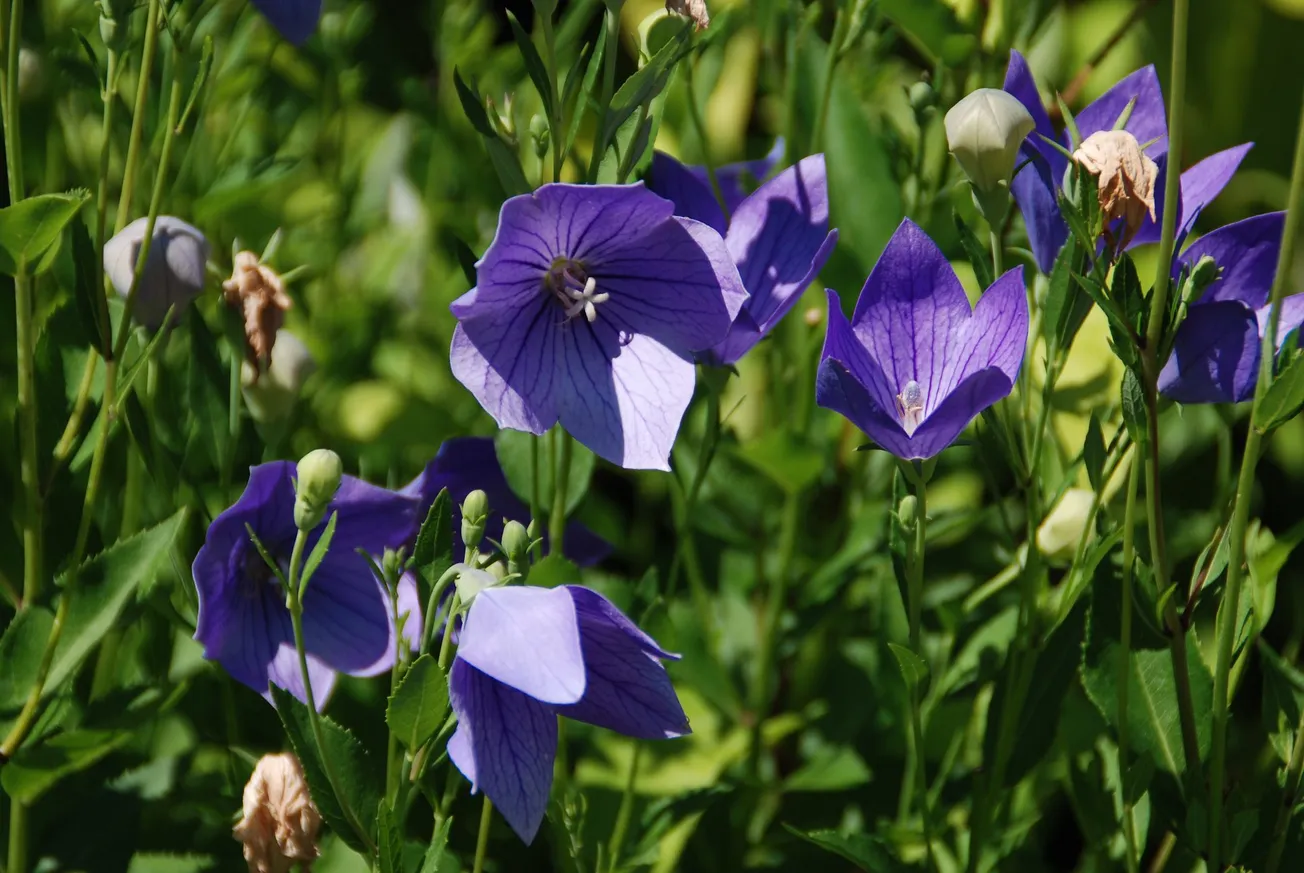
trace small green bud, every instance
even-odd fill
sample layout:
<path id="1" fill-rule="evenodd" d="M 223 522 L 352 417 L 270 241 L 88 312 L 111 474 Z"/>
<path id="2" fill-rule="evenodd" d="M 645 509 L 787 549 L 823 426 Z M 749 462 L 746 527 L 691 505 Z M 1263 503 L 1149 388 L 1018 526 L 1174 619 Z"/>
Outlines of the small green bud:
<path id="1" fill-rule="evenodd" d="M 542 159 L 548 151 L 550 139 L 550 129 L 546 118 L 539 114 L 535 114 L 530 118 L 529 131 L 537 158 Z"/>
<path id="2" fill-rule="evenodd" d="M 513 573 L 523 573 L 528 569 L 531 538 L 525 526 L 516 520 L 509 520 L 504 527 L 501 543 L 508 562 L 508 572 Z"/>
<path id="3" fill-rule="evenodd" d="M 907 532 L 913 531 L 915 529 L 918 504 L 917 498 L 913 495 L 907 494 L 902 499 L 899 505 L 897 514 L 899 522 Z"/>
<path id="4" fill-rule="evenodd" d="M 460 563 L 454 568 L 459 570 L 454 582 L 463 608 L 468 608 L 479 592 L 487 588 L 503 584 L 495 574 L 483 569 L 474 568 Z"/>
<path id="5" fill-rule="evenodd" d="M 921 116 L 927 111 L 935 107 L 938 101 L 938 96 L 935 90 L 929 82 L 921 80 L 913 84 L 908 90 L 908 96 L 910 104 L 917 116 Z"/>
<path id="6" fill-rule="evenodd" d="M 1186 281 L 1183 297 L 1187 305 L 1197 302 L 1207 289 L 1221 277 L 1222 269 L 1212 256 L 1206 254 L 1199 259 L 1192 269 Z"/>
<path id="7" fill-rule="evenodd" d="M 383 553 L 381 565 L 382 572 L 387 583 L 397 581 L 403 572 L 404 556 L 402 550 L 395 550 L 387 547 Z"/>
<path id="8" fill-rule="evenodd" d="M 462 505 L 461 536 L 466 549 L 474 549 L 478 548 L 483 537 L 490 510 L 487 494 L 480 490 L 474 490 L 468 494 Z"/>
<path id="9" fill-rule="evenodd" d="M 343 474 L 342 461 L 336 453 L 327 449 L 317 449 L 304 456 L 297 464 L 296 497 L 294 507 L 294 517 L 296 525 L 300 530 L 309 531 L 315 528 L 325 516 L 329 504 L 340 486 Z"/>

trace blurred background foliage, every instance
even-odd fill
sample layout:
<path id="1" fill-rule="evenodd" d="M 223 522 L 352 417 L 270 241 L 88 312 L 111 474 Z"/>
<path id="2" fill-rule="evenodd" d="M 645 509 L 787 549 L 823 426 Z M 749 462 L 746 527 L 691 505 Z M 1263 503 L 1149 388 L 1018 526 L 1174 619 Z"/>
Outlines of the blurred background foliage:
<path id="1" fill-rule="evenodd" d="M 533 29 L 530 2 L 327 0 L 318 35 L 300 50 L 285 44 L 245 2 L 185 2 L 182 17 L 216 40 L 215 63 L 192 129 L 178 145 L 163 211 L 195 223 L 210 237 L 216 274 L 226 276 L 236 241 L 256 251 L 280 228 L 279 269 L 297 268 L 289 323 L 319 363 L 288 423 L 243 428 L 236 467 L 331 446 L 368 479 L 406 483 L 450 436 L 493 433 L 493 423 L 449 374 L 450 302 L 470 287 L 467 256 L 488 246 L 505 192 L 453 86 L 455 68 L 519 138 L 526 178 L 540 176 L 525 131 L 540 106 L 508 27 L 507 9 Z M 724 399 L 727 434 L 693 517 L 705 606 L 680 592 L 647 618 L 652 632 L 686 657 L 671 669 L 696 732 L 689 740 L 645 749 L 636 858 L 657 870 L 720 870 L 742 842 L 753 865 L 830 870 L 828 857 L 776 827 L 859 829 L 895 815 L 901 779 L 903 688 L 883 641 L 906 635 L 886 542 L 893 466 L 836 415 L 810 407 L 815 360 L 823 335 L 823 295 L 815 288 L 769 341 L 743 362 Z M 1130 0 L 879 0 L 867 30 L 837 67 L 823 140 L 839 247 L 820 279 L 850 302 L 901 218 L 910 214 L 959 260 L 953 208 L 977 222 L 946 153 L 940 113 L 973 86 L 1000 84 L 1010 47 L 1025 51 L 1046 89 L 1068 90 L 1079 107 L 1136 67 L 1155 62 L 1167 92 L 1170 3 Z M 242 867 L 229 827 L 254 756 L 283 742 L 275 711 L 203 660 L 186 627 L 194 612 L 188 566 L 204 527 L 192 517 L 162 584 L 142 593 L 123 618 L 113 691 L 78 713 L 88 725 L 122 720 L 122 690 L 153 684 L 173 693 L 114 748 L 51 790 L 32 811 L 33 853 L 47 870 L 193 871 Z M 982 750 L 981 720 L 1014 615 L 1007 602 L 972 595 L 1017 560 L 1020 509 L 1005 474 L 978 462 L 973 446 L 947 451 L 931 489 L 927 608 L 934 631 L 957 653 L 942 676 L 925 749 L 930 761 L 954 766 L 938 788 L 943 805 L 968 803 Z M 694 73 L 709 142 L 694 133 L 682 69 L 668 86 L 656 146 L 694 164 L 760 157 L 784 134 L 789 159 L 811 151 L 835 3 L 717 0 Z M 1185 165 L 1247 139 L 1257 143 L 1237 177 L 1201 219 L 1202 230 L 1285 205 L 1296 101 L 1304 82 L 1304 3 L 1299 0 L 1193 0 Z M 96 10 L 86 0 L 41 0 L 25 22 L 21 95 L 29 179 L 40 192 L 95 185 L 100 148 L 98 83 L 77 34 L 98 47 Z M 1086 757 L 1106 730 L 1099 714 L 1075 684 L 1031 748 L 1054 763 L 1017 790 L 1019 854 L 1003 870 L 1110 870 L 1118 847 L 1091 830 L 1092 805 L 1113 808 L 1112 790 Z M 598 467 L 578 516 L 617 547 L 612 559 L 584 579 L 630 608 L 649 606 L 647 571 L 664 577 L 673 557 L 675 494 L 667 475 Z M 1193 406 L 1169 415 L 1162 452 L 1175 575 L 1188 574 L 1230 496 L 1242 411 Z M 1090 414 L 1112 417 L 1121 373 L 1098 312 L 1088 320 L 1055 397 L 1060 472 L 1080 453 Z M 567 734 L 584 794 L 589 848 L 608 834 L 633 747 L 624 739 L 578 726 Z M 1271 441 L 1256 515 L 1292 546 L 1304 521 L 1304 419 L 1295 419 Z M 757 659 L 761 590 L 784 559 L 798 578 L 781 625 L 779 692 L 772 712 L 755 713 L 745 692 Z M 215 514 L 238 494 L 244 476 L 209 462 L 146 495 L 141 515 L 159 520 L 187 502 Z M 1297 557 L 1278 567 L 1277 604 L 1265 638 L 1292 661 L 1304 640 L 1304 600 Z M 741 764 L 758 719 L 774 755 L 765 762 L 770 787 L 746 817 L 718 785 Z M 369 743 L 382 743 L 382 683 L 347 680 L 331 711 Z M 1272 769 L 1260 754 L 1257 694 L 1238 699 L 1231 769 L 1245 784 Z M 557 38 L 562 69 L 596 36 L 601 0 L 561 3 Z M 543 869 L 563 850 L 545 840 L 526 850 L 502 829 L 492 852 L 499 870 Z M 60 347 L 63 362 L 42 386 L 55 413 L 74 396 L 85 352 Z M 637 68 L 638 24 L 661 4 L 628 0 L 622 14 L 620 77 Z M 674 461 L 684 477 L 694 473 L 704 412 L 691 410 Z M 54 338 L 70 256 L 62 252 L 39 311 Z M 0 344 L 0 420 L 13 419 L 13 346 Z M 17 495 L 13 430 L 0 434 L 0 488 Z M 199 340 L 173 341 L 161 379 L 189 371 Z M 182 401 L 155 411 L 163 441 L 182 445 Z M 118 112 L 109 180 L 120 180 L 131 112 Z M 218 294 L 208 293 L 197 308 L 210 343 L 223 331 Z M 22 559 L 6 525 L 0 545 L 0 573 L 18 579 Z M 938 91 L 938 107 L 916 115 L 908 90 L 923 77 Z M 316 870 L 356 869 L 361 861 L 336 842 Z M 72 462 L 64 501 L 74 500 L 87 460 L 83 451 Z M 469 845 L 475 813 L 460 807 L 454 842 Z M 145 128 L 151 163 L 157 159 L 162 107 Z M 54 501 L 50 554 L 69 536 Z M 109 488 L 123 483 L 126 449 L 119 441 Z M 104 540 L 123 523 L 108 510 L 99 521 Z M 798 414 L 810 424 L 801 434 L 774 425 Z M 120 91 L 129 105 L 138 70 L 129 66 Z M 0 335 L 13 336 L 12 308 L 0 307 Z M 1122 28 L 1122 36 L 1082 79 L 1079 75 Z M 157 74 L 168 82 L 173 61 L 165 52 Z M 973 294 L 972 269 L 956 265 Z"/>

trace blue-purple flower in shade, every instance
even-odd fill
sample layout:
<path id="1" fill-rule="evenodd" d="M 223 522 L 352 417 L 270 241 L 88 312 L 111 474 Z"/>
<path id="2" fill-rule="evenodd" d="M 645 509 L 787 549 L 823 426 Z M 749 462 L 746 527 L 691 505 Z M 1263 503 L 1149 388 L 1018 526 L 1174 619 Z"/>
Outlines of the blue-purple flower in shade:
<path id="1" fill-rule="evenodd" d="M 505 520 L 513 520 L 529 525 L 530 510 L 513 492 L 498 461 L 493 439 L 486 437 L 462 437 L 445 441 L 434 458 L 414 480 L 402 489 L 400 493 L 417 497 L 421 502 L 420 517 L 424 517 L 441 490 L 447 488 L 454 507 L 453 527 L 454 553 L 460 555 L 465 547 L 461 539 L 461 504 L 472 490 L 485 491 L 491 511 L 485 530 L 485 537 L 501 540 Z M 564 547 L 564 554 L 580 566 L 590 566 L 599 562 L 611 552 L 611 545 L 577 521 L 567 524 Z M 547 536 L 545 531 L 545 551 L 547 551 Z"/>
<path id="2" fill-rule="evenodd" d="M 676 214 L 695 219 L 709 225 L 723 235 L 727 232 L 728 222 L 712 187 L 707 169 L 703 166 L 686 165 L 657 150 L 653 156 L 648 182 L 651 190 L 675 203 Z M 783 138 L 777 138 L 770 152 L 762 158 L 722 166 L 716 169 L 716 178 L 721 190 L 721 195 L 731 216 L 755 188 L 764 180 L 783 157 L 785 146 Z"/>
<path id="3" fill-rule="evenodd" d="M 287 41 L 297 45 L 301 44 L 309 38 L 315 30 L 321 15 L 322 0 L 252 0 L 253 4 Z"/>
<path id="4" fill-rule="evenodd" d="M 477 791 L 483 790 L 515 831 L 527 844 L 535 836 L 549 800 L 557 740 L 557 714 L 643 739 L 675 738 L 691 733 L 688 722 L 661 661 L 678 657 L 663 650 L 603 596 L 582 586 L 568 585 L 550 589 L 512 586 L 486 589 L 476 595 L 461 631 L 457 656 L 450 673 L 450 699 L 459 724 L 448 745 L 450 758 Z"/>
<path id="5" fill-rule="evenodd" d="M 203 644 L 206 658 L 218 661 L 234 678 L 266 696 L 271 683 L 306 701 L 285 592 L 248 534 L 251 529 L 283 572 L 287 569 L 297 531 L 294 519 L 294 463 L 281 461 L 251 467 L 249 483 L 239 500 L 213 520 L 192 567 L 200 605 L 195 639 Z M 303 625 L 309 673 L 316 704 L 323 706 L 339 672 L 360 676 L 377 675 L 394 663 L 396 636 L 389 598 L 358 549 L 374 555 L 405 545 L 416 531 L 418 500 L 345 476 L 326 513 L 339 513 L 335 532 L 325 557 L 311 577 L 303 600 Z M 404 636 L 419 640 L 421 613 L 414 579 L 405 575 L 399 586 L 399 615 L 408 614 Z M 308 536 L 305 554 L 310 554 L 326 525 L 325 521 Z"/>
<path id="6" fill-rule="evenodd" d="M 723 341 L 747 294 L 721 235 L 701 222 L 674 216 L 674 205 L 639 184 L 619 186 L 551 184 L 504 202 L 496 236 L 477 266 L 477 286 L 450 306 L 458 321 L 451 349 L 452 371 L 500 426 L 541 435 L 558 421 L 571 435 L 600 456 L 627 468 L 668 469 L 669 453 L 695 386 L 694 355 Z"/>
<path id="7" fill-rule="evenodd" d="M 897 229 L 865 284 L 850 323 L 843 314 L 837 293 L 829 290 L 829 323 L 817 381 L 817 403 L 845 415 L 886 451 L 906 460 L 931 458 L 952 443 L 976 415 L 1011 392 L 1025 353 L 1028 330 L 1028 308 L 1021 266 L 1002 275 L 986 290 L 972 311 L 963 288 L 946 258 L 924 231 L 907 219 Z"/>
<path id="8" fill-rule="evenodd" d="M 1021 101 L 1031 114 L 1037 126 L 1021 148 L 1019 163 L 1030 162 L 1015 175 L 1011 189 L 1025 221 L 1029 240 L 1041 272 L 1048 273 L 1068 236 L 1068 229 L 1056 200 L 1068 167 L 1068 158 L 1041 137 L 1046 137 L 1068 148 L 1068 133 L 1054 131 L 1026 61 L 1017 51 L 1012 51 L 1003 88 Z M 1153 64 L 1130 74 L 1075 116 L 1075 123 L 1083 140 L 1100 131 L 1112 131 L 1132 100 L 1136 100 L 1123 128 L 1132 134 L 1159 168 L 1154 195 L 1156 210 L 1154 221 L 1147 216 L 1128 245 L 1158 242 L 1160 234 L 1168 153 L 1168 140 L 1163 96 Z M 1180 242 L 1190 231 L 1200 212 L 1222 191 L 1253 144 L 1248 142 L 1214 154 L 1181 173 L 1177 238 Z"/>
<path id="9" fill-rule="evenodd" d="M 1158 389 L 1168 398 L 1183 403 L 1233 403 L 1250 399 L 1254 393 L 1261 361 L 1261 343 L 1270 319 L 1269 300 L 1283 232 L 1285 213 L 1278 212 L 1253 217 L 1223 227 L 1200 238 L 1176 259 L 1173 271 L 1174 281 L 1207 255 L 1222 269 L 1218 278 L 1189 309 L 1175 336 L 1172 352 L 1160 374 Z M 1283 300 L 1276 338 L 1277 349 L 1304 321 L 1304 294 Z"/>
<path id="10" fill-rule="evenodd" d="M 728 226 L 723 230 L 730 255 L 734 258 L 749 297 L 725 339 L 701 356 L 711 364 L 732 365 L 761 340 L 800 299 L 831 253 L 837 239 L 837 230 L 830 231 L 827 186 L 824 155 L 813 155 L 800 161 L 731 205 Z M 649 188 L 674 202 L 677 214 L 719 227 L 725 220 L 703 168 L 689 167 L 658 151 L 654 154 Z M 724 195 L 727 203 L 731 194 L 739 194 L 736 183 Z"/>

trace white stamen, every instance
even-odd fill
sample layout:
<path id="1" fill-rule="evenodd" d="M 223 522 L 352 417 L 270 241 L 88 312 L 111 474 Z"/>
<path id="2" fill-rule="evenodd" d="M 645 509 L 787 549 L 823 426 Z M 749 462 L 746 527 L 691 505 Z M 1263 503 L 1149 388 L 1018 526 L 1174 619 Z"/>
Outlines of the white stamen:
<path id="1" fill-rule="evenodd" d="M 902 426 L 908 436 L 913 434 L 923 419 L 924 404 L 923 391 L 918 382 L 912 379 L 907 382 L 900 394 L 896 395 L 896 400 Z"/>
<path id="2" fill-rule="evenodd" d="M 576 317 L 582 312 L 589 323 L 593 323 L 597 316 L 597 305 L 607 302 L 610 297 L 609 293 L 597 293 L 596 288 L 596 278 L 588 277 L 582 290 L 568 287 L 564 290 L 572 302 L 565 308 L 565 315 L 568 320 Z"/>

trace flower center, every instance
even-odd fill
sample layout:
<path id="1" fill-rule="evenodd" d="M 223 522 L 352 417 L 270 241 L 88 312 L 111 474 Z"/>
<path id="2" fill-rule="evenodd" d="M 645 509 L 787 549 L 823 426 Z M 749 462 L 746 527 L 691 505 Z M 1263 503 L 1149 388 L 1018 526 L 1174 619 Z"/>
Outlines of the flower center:
<path id="1" fill-rule="evenodd" d="M 250 542 L 245 549 L 243 564 L 244 572 L 240 577 L 240 590 L 247 597 L 251 598 L 260 594 L 265 586 L 271 585 L 279 587 L 279 582 L 258 549 Z M 277 555 L 273 555 L 283 573 L 287 570 L 289 564 Z"/>
<path id="2" fill-rule="evenodd" d="M 896 397 L 897 408 L 903 428 L 910 437 L 920 424 L 923 417 L 924 407 L 923 391 L 919 383 L 912 379 L 907 382 L 900 393 Z"/>
<path id="3" fill-rule="evenodd" d="M 597 319 L 597 306 L 608 301 L 610 294 L 598 291 L 596 279 L 588 275 L 582 263 L 566 258 L 558 258 L 553 263 L 544 279 L 544 288 L 553 295 L 561 306 L 568 322 L 582 313 L 590 324 Z"/>

